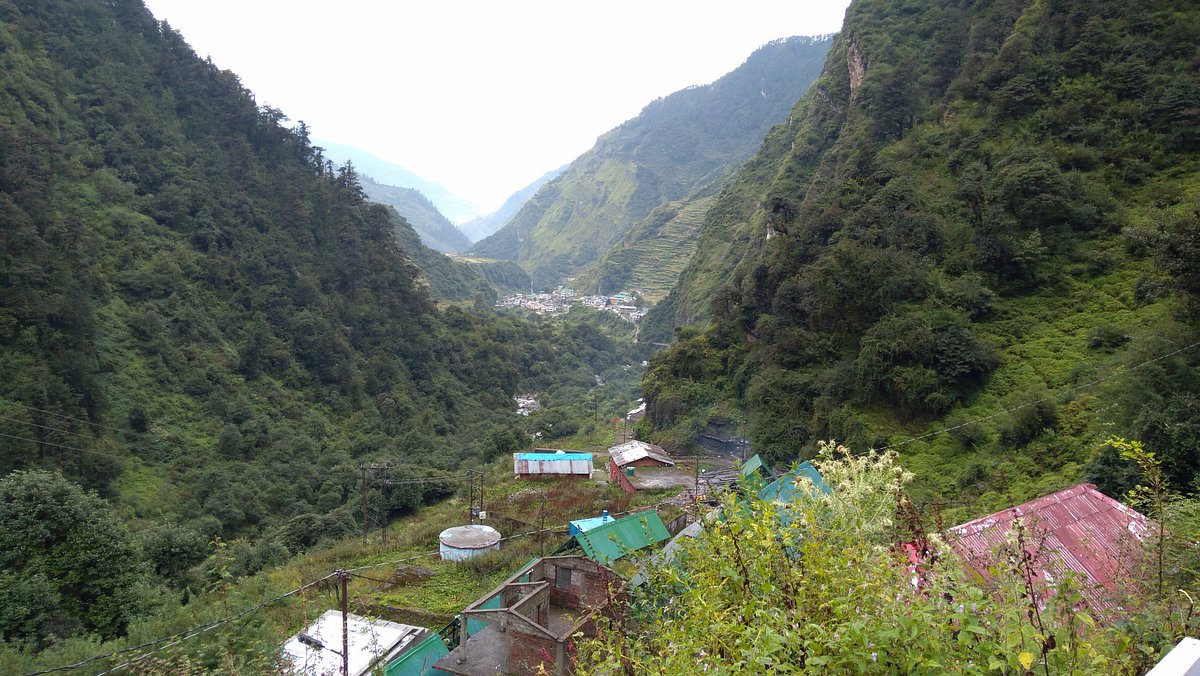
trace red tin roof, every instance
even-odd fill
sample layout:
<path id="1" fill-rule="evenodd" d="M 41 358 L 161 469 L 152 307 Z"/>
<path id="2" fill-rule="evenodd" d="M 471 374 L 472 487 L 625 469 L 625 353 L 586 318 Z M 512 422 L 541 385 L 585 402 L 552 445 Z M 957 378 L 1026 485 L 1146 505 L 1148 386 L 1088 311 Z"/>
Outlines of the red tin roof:
<path id="1" fill-rule="evenodd" d="M 1119 610 L 1110 593 L 1115 590 L 1122 573 L 1128 573 L 1141 543 L 1151 535 L 1152 522 L 1140 513 L 1100 493 L 1093 484 L 1081 484 L 963 524 L 950 529 L 949 545 L 964 559 L 966 564 L 983 578 L 988 579 L 993 554 L 1004 544 L 1015 519 L 1019 517 L 1028 529 L 1026 534 L 1027 550 L 1035 555 L 1034 563 L 1046 587 L 1052 588 L 1056 580 L 1070 570 L 1086 578 L 1082 595 L 1096 611 Z"/>

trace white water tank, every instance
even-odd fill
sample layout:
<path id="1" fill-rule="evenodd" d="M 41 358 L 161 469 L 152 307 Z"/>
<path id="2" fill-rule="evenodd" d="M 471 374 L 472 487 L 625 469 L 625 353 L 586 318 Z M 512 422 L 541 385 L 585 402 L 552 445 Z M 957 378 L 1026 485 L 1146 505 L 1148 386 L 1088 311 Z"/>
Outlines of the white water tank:
<path id="1" fill-rule="evenodd" d="M 446 529 L 439 534 L 440 546 L 440 552 L 442 560 L 463 560 L 484 554 L 490 551 L 499 550 L 501 537 L 500 533 L 492 527 L 484 525 L 465 525 Z"/>

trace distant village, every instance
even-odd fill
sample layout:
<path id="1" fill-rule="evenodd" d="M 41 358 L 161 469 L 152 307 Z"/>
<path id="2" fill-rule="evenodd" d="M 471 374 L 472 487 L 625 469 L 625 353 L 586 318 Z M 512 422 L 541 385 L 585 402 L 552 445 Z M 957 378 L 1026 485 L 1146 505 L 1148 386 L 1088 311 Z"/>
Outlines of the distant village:
<path id="1" fill-rule="evenodd" d="M 544 293 L 519 293 L 506 296 L 496 302 L 494 307 L 530 310 L 536 314 L 555 316 L 565 314 L 576 304 L 604 311 L 611 311 L 627 321 L 635 323 L 648 312 L 648 308 L 638 306 L 634 292 L 622 291 L 610 296 L 599 295 L 577 296 L 573 289 L 563 286 L 559 286 L 552 291 Z"/>

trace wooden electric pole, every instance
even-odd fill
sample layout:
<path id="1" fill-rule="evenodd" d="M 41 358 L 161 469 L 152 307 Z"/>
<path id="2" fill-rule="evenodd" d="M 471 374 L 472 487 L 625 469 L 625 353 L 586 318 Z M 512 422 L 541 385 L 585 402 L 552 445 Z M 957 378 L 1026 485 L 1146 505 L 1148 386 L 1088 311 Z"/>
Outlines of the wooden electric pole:
<path id="1" fill-rule="evenodd" d="M 340 593 L 340 602 L 342 618 L 342 653 L 343 663 L 342 672 L 343 676 L 350 676 L 349 667 L 348 634 L 348 583 L 350 576 L 344 569 L 338 569 L 335 573 L 339 581 Z"/>

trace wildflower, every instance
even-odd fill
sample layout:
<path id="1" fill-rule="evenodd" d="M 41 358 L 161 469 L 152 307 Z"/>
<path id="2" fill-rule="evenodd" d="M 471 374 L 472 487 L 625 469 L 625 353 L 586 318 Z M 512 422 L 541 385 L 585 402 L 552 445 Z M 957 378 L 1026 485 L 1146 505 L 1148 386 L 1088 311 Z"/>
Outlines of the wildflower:
<path id="1" fill-rule="evenodd" d="M 877 662 L 878 660 L 878 656 L 877 652 L 872 652 L 871 654 L 871 658 L 873 662 Z"/>

